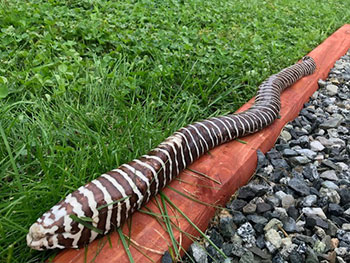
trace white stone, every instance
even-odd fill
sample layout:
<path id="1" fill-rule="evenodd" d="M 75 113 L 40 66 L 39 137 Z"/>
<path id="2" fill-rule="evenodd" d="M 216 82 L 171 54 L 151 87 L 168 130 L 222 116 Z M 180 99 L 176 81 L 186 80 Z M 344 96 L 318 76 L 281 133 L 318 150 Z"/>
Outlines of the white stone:
<path id="1" fill-rule="evenodd" d="M 340 203 L 340 197 L 337 191 L 333 189 L 321 187 L 321 189 L 319 191 L 321 196 L 326 196 L 328 197 L 330 202 L 338 204 Z"/>
<path id="2" fill-rule="evenodd" d="M 342 229 L 346 231 L 350 231 L 350 224 L 349 223 L 345 223 L 342 225 Z"/>
<path id="3" fill-rule="evenodd" d="M 278 226 L 282 227 L 283 225 L 283 223 L 279 220 L 275 218 L 273 218 L 265 225 L 264 230 L 266 232 L 271 229 L 273 228 L 274 229 L 278 229 Z"/>
<path id="4" fill-rule="evenodd" d="M 335 164 L 339 167 L 340 167 L 341 171 L 347 171 L 349 168 L 350 167 L 346 164 L 342 162 L 339 162 Z"/>
<path id="5" fill-rule="evenodd" d="M 319 141 L 315 140 L 315 141 L 310 142 L 310 146 L 312 151 L 318 152 L 324 150 L 325 148 Z"/>
<path id="6" fill-rule="evenodd" d="M 303 156 L 305 156 L 310 159 L 311 159 L 311 160 L 315 158 L 317 154 L 315 154 L 317 153 L 309 149 L 299 149 L 301 150 L 296 150 L 298 153 L 299 154 Z"/>
<path id="7" fill-rule="evenodd" d="M 322 172 L 320 175 L 321 178 L 333 181 L 336 181 L 340 179 L 337 176 L 335 171 L 333 170 L 329 170 Z"/>
<path id="8" fill-rule="evenodd" d="M 316 216 L 314 215 L 318 216 L 323 219 L 327 219 L 327 218 L 322 209 L 320 208 L 316 208 L 318 207 L 314 208 L 306 207 L 302 209 L 302 212 L 307 216 Z"/>
<path id="9" fill-rule="evenodd" d="M 332 96 L 337 94 L 338 90 L 338 87 L 337 86 L 332 84 L 328 84 L 326 87 L 327 90 L 329 94 L 330 95 Z"/>
<path id="10" fill-rule="evenodd" d="M 288 142 L 290 139 L 291 141 L 292 136 L 291 135 L 288 131 L 284 130 L 283 130 L 280 135 L 284 140 Z"/>
<path id="11" fill-rule="evenodd" d="M 281 201 L 287 194 L 286 193 L 282 191 L 279 191 L 275 193 L 275 196 L 279 198 Z"/>
<path id="12" fill-rule="evenodd" d="M 344 210 L 344 214 L 349 215 L 350 215 L 350 208 L 348 208 L 345 212 Z"/>
<path id="13" fill-rule="evenodd" d="M 287 194 L 287 195 L 283 197 L 281 201 L 282 203 L 282 207 L 288 209 L 289 207 L 294 205 L 295 201 L 294 197 L 291 195 Z"/>
<path id="14" fill-rule="evenodd" d="M 266 232 L 265 237 L 265 239 L 268 241 L 277 248 L 277 249 L 281 247 L 282 243 L 282 240 L 278 232 L 274 229 L 270 229 Z"/>

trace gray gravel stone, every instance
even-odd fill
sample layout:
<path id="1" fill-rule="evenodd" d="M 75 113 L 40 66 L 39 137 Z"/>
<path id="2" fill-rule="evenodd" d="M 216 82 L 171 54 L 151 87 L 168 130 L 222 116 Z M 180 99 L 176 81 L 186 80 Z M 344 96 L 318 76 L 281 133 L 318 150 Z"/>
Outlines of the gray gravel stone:
<path id="1" fill-rule="evenodd" d="M 328 84 L 326 87 L 326 89 L 331 96 L 336 95 L 338 92 L 338 88 L 337 86 L 332 84 Z"/>
<path id="2" fill-rule="evenodd" d="M 321 184 L 323 187 L 331 189 L 338 190 L 339 188 L 334 182 L 330 181 L 323 181 Z"/>
<path id="3" fill-rule="evenodd" d="M 344 209 L 339 205 L 334 203 L 330 203 L 328 207 L 328 213 L 335 216 L 342 216 L 344 212 Z"/>
<path id="4" fill-rule="evenodd" d="M 292 164 L 293 165 L 297 166 L 298 165 L 302 165 L 306 164 L 310 162 L 310 159 L 305 156 L 294 156 L 296 157 L 292 157 L 291 156 L 290 161 Z"/>
<path id="5" fill-rule="evenodd" d="M 255 263 L 256 261 L 254 260 L 254 256 L 252 252 L 250 251 L 245 251 L 245 252 L 241 257 L 239 261 L 239 263 Z"/>
<path id="6" fill-rule="evenodd" d="M 163 255 L 161 261 L 163 263 L 172 263 L 173 261 L 171 256 L 169 252 L 170 251 L 166 251 Z"/>
<path id="7" fill-rule="evenodd" d="M 292 178 L 288 183 L 288 186 L 296 192 L 301 195 L 304 196 L 310 195 L 310 189 L 304 181 L 296 178 Z"/>
<path id="8" fill-rule="evenodd" d="M 315 203 L 316 205 L 317 197 L 316 195 L 310 195 L 306 196 L 303 200 L 302 203 L 304 207 L 310 207 L 314 205 Z"/>
<path id="9" fill-rule="evenodd" d="M 317 207 L 309 208 L 311 207 L 306 207 L 302 209 L 302 211 L 305 215 L 310 217 L 317 216 L 323 219 L 327 219 L 327 218 L 325 214 L 321 208 Z"/>
<path id="10" fill-rule="evenodd" d="M 336 181 L 340 179 L 338 178 L 335 171 L 333 170 L 329 170 L 322 172 L 320 175 L 321 179 L 322 178 L 327 180 Z"/>
<path id="11" fill-rule="evenodd" d="M 264 230 L 265 231 L 267 231 L 273 228 L 273 229 L 277 230 L 275 229 L 278 229 L 278 226 L 281 227 L 283 226 L 283 223 L 279 220 L 275 218 L 273 218 L 265 225 Z"/>
<path id="12" fill-rule="evenodd" d="M 322 143 L 316 140 L 310 142 L 310 147 L 312 151 L 319 152 L 324 150 L 325 148 L 322 144 Z"/>
<path id="13" fill-rule="evenodd" d="M 298 154 L 295 150 L 287 148 L 288 149 L 284 149 L 282 152 L 283 156 L 288 157 L 297 156 Z"/>
<path id="14" fill-rule="evenodd" d="M 255 213 L 256 209 L 256 204 L 252 203 L 249 203 L 245 206 L 244 206 L 242 210 L 244 214 L 251 214 Z"/>
<path id="15" fill-rule="evenodd" d="M 282 207 L 286 208 L 290 208 L 289 207 L 294 205 L 295 204 L 295 200 L 293 196 L 289 194 L 285 195 L 283 198 L 282 196 L 281 204 L 282 202 Z"/>
<path id="16" fill-rule="evenodd" d="M 283 129 L 280 135 L 282 139 L 283 138 L 287 143 L 290 139 L 291 141 L 292 136 L 291 135 L 288 131 L 284 130 Z"/>
<path id="17" fill-rule="evenodd" d="M 307 164 L 309 165 L 305 165 L 303 169 L 303 174 L 305 178 L 311 181 L 315 181 L 314 180 L 319 178 L 319 174 L 317 170 L 317 167 L 313 164 Z"/>
<path id="18" fill-rule="evenodd" d="M 257 213 L 262 213 L 272 210 L 272 206 L 269 204 L 265 202 L 261 202 L 263 203 L 259 203 L 258 202 L 257 207 L 256 209 Z"/>
<path id="19" fill-rule="evenodd" d="M 297 232 L 297 228 L 296 223 L 294 219 L 290 217 L 287 217 L 287 219 L 283 220 L 283 227 L 285 231 L 290 233 L 295 232 Z"/>
<path id="20" fill-rule="evenodd" d="M 266 231 L 265 235 L 265 239 L 269 242 L 277 249 L 281 247 L 282 243 L 282 239 L 278 233 L 275 229 L 272 228 L 267 231 Z"/>
<path id="21" fill-rule="evenodd" d="M 299 153 L 298 154 L 305 156 L 311 160 L 312 160 L 316 157 L 317 153 L 309 149 L 302 149 L 298 150 L 295 150 Z"/>
<path id="22" fill-rule="evenodd" d="M 322 187 L 319 192 L 320 192 L 320 196 L 322 196 L 327 197 L 330 202 L 338 204 L 340 203 L 340 197 L 337 191 L 336 190 Z"/>
<path id="23" fill-rule="evenodd" d="M 203 246 L 196 242 L 195 242 L 191 244 L 190 248 L 190 252 L 192 255 L 194 259 L 197 263 L 207 263 L 208 261 L 207 257 L 207 253 Z"/>
<path id="24" fill-rule="evenodd" d="M 245 223 L 238 228 L 237 231 L 238 234 L 247 245 L 247 247 L 250 247 L 254 245 L 255 241 L 255 231 L 251 224 L 248 222 L 246 223 Z"/>
<path id="25" fill-rule="evenodd" d="M 224 238 L 229 238 L 234 235 L 235 229 L 235 228 L 232 215 L 228 213 L 220 214 L 219 227 L 220 232 Z"/>

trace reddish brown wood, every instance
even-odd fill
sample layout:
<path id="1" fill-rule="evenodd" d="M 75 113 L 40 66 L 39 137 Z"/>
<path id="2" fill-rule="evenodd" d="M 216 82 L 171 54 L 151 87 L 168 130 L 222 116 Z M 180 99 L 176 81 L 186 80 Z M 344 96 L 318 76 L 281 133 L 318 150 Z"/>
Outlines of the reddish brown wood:
<path id="1" fill-rule="evenodd" d="M 216 148 L 189 167 L 195 170 L 200 171 L 221 182 L 221 186 L 211 181 L 201 179 L 183 172 L 180 176 L 181 179 L 192 184 L 182 183 L 176 180 L 171 183 L 170 186 L 183 192 L 187 191 L 194 194 L 201 200 L 205 202 L 223 205 L 237 189 L 248 181 L 254 172 L 257 163 L 256 150 L 259 149 L 265 152 L 272 148 L 284 125 L 296 117 L 304 104 L 318 87 L 317 82 L 320 78 L 324 79 L 336 60 L 350 48 L 350 23 L 342 27 L 329 37 L 309 54 L 316 61 L 317 69 L 313 75 L 303 78 L 283 93 L 281 99 L 282 103 L 281 118 L 275 121 L 272 125 L 258 133 L 242 138 L 247 144 L 234 141 Z M 137 212 L 132 217 L 131 238 L 139 244 L 147 248 L 163 252 L 168 249 L 167 244 L 171 244 L 167 233 L 153 217 Z M 176 193 L 169 189 L 165 189 L 164 192 L 200 229 L 204 230 L 215 213 L 214 209 L 190 200 Z M 110 237 L 112 242 L 112 247 L 106 244 L 95 258 L 95 262 L 121 263 L 129 261 L 116 233 L 112 233 Z M 84 262 L 84 249 L 66 249 L 56 256 L 54 262 Z M 183 218 L 177 214 L 177 220 L 173 221 L 186 232 L 198 236 L 197 231 Z M 97 254 L 99 243 L 106 241 L 106 237 L 94 242 L 88 246 L 87 259 L 89 263 Z M 150 262 L 147 258 L 131 246 L 130 250 L 136 262 Z M 140 248 L 145 253 L 156 262 L 160 262 L 162 255 Z M 191 243 L 191 240 L 182 235 L 182 245 L 186 250 Z M 155 212 L 159 212 L 153 198 L 147 206 Z M 238 110 L 241 111 L 248 109 L 255 99 L 251 100 Z M 216 188 L 206 188 L 199 186 L 204 184 Z M 179 232 L 174 229 L 175 235 L 179 239 Z M 128 228 L 124 226 L 124 233 L 128 233 Z"/>

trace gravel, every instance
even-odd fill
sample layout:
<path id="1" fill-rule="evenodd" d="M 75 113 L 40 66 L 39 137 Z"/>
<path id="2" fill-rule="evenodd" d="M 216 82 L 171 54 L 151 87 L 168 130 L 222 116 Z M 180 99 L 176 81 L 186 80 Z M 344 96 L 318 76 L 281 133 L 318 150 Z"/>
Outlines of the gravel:
<path id="1" fill-rule="evenodd" d="M 216 215 L 211 226 L 206 233 L 211 240 L 220 247 L 227 256 L 226 259 L 206 241 L 193 243 L 189 251 L 192 261 L 187 257 L 182 258 L 184 262 L 232 262 L 295 262 L 299 263 L 306 262 L 350 262 L 350 130 L 350 51 L 337 62 L 326 80 L 319 80 L 319 88 L 305 105 L 297 118 L 284 127 L 274 148 L 265 154 L 258 150 L 258 163 L 255 176 L 246 186 L 242 187 L 226 206 L 227 208 Z"/>

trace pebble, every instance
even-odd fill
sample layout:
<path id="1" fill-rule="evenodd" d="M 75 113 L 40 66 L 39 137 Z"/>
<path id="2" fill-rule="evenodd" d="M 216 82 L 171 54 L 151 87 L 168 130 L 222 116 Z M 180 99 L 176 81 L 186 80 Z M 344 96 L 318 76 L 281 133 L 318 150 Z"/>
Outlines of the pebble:
<path id="1" fill-rule="evenodd" d="M 320 152 L 324 150 L 325 148 L 322 144 L 322 143 L 316 140 L 312 141 L 310 143 L 311 150 L 315 152 Z"/>
<path id="2" fill-rule="evenodd" d="M 288 157 L 297 156 L 298 154 L 298 152 L 292 149 L 286 148 L 288 149 L 284 149 L 282 153 L 284 155 L 282 156 Z"/>
<path id="3" fill-rule="evenodd" d="M 341 189 L 340 189 L 339 193 L 341 200 L 341 204 L 344 205 L 350 203 L 350 189 L 348 188 L 343 188 Z"/>
<path id="4" fill-rule="evenodd" d="M 333 189 L 323 187 L 319 190 L 320 196 L 322 196 L 327 197 L 330 202 L 338 204 L 340 203 L 340 197 L 337 191 Z"/>
<path id="5" fill-rule="evenodd" d="M 334 203 L 330 203 L 328 207 L 328 212 L 330 215 L 339 216 L 343 215 L 344 211 L 344 209 L 339 205 Z"/>
<path id="6" fill-rule="evenodd" d="M 274 215 L 281 220 L 283 220 L 287 218 L 288 216 L 286 209 L 281 207 L 275 207 L 274 211 Z"/>
<path id="7" fill-rule="evenodd" d="M 265 225 L 264 230 L 265 231 L 269 231 L 267 230 L 273 229 L 277 230 L 278 228 L 283 226 L 282 222 L 279 220 L 275 218 L 273 218 Z"/>
<path id="8" fill-rule="evenodd" d="M 208 261 L 207 253 L 203 246 L 196 242 L 195 242 L 191 244 L 190 249 L 190 253 L 195 261 L 195 262 L 200 263 L 207 263 Z"/>
<path id="9" fill-rule="evenodd" d="M 275 229 L 272 228 L 267 231 L 266 231 L 265 235 L 265 239 L 271 243 L 276 249 L 280 248 L 282 243 L 282 239 L 278 233 Z"/>
<path id="10" fill-rule="evenodd" d="M 342 229 L 346 231 L 350 231 L 350 223 L 345 223 L 342 225 Z"/>
<path id="11" fill-rule="evenodd" d="M 322 178 L 327 180 L 336 181 L 340 179 L 338 178 L 335 171 L 333 170 L 329 170 L 322 172 L 320 175 L 321 179 Z"/>
<path id="12" fill-rule="evenodd" d="M 317 216 L 323 219 L 327 219 L 326 215 L 325 214 L 321 208 L 317 207 L 312 207 L 314 208 L 308 207 L 306 207 L 302 209 L 302 211 L 305 215 L 310 217 Z"/>
<path id="13" fill-rule="evenodd" d="M 235 231 L 235 227 L 233 219 L 233 216 L 229 213 L 227 211 L 223 210 L 220 215 L 219 228 L 220 232 L 224 238 L 229 238 L 233 235 Z"/>
<path id="14" fill-rule="evenodd" d="M 325 129 L 335 128 L 338 127 L 343 120 L 343 118 L 339 118 L 335 117 L 337 118 L 331 118 L 325 121 L 320 124 L 320 128 Z"/>
<path id="15" fill-rule="evenodd" d="M 243 187 L 239 189 L 237 198 L 245 200 L 249 200 L 248 201 L 254 198 L 255 197 L 255 193 L 254 192 L 250 186 L 247 186 Z"/>
<path id="16" fill-rule="evenodd" d="M 316 157 L 317 153 L 309 149 L 298 149 L 300 150 L 296 150 L 298 154 L 305 156 L 311 160 L 312 160 Z"/>
<path id="17" fill-rule="evenodd" d="M 219 232 L 214 229 L 213 229 L 210 234 L 210 239 L 217 247 L 221 248 L 223 244 L 224 240 L 222 236 L 221 236 Z"/>
<path id="18" fill-rule="evenodd" d="M 252 203 L 249 203 L 242 208 L 244 209 L 242 209 L 244 214 L 253 214 L 256 210 L 256 204 Z"/>
<path id="19" fill-rule="evenodd" d="M 296 156 L 291 158 L 290 157 L 290 162 L 294 165 L 301 165 L 306 164 L 310 162 L 310 159 L 305 156 Z"/>
<path id="20" fill-rule="evenodd" d="M 245 201 L 240 199 L 236 199 L 235 200 L 234 199 L 228 207 L 232 210 L 235 211 L 242 211 L 242 208 L 248 203 Z"/>
<path id="21" fill-rule="evenodd" d="M 333 96 L 337 94 L 338 92 L 338 88 L 337 86 L 332 84 L 328 84 L 326 87 L 326 89 L 331 97 L 332 96 Z"/>
<path id="22" fill-rule="evenodd" d="M 331 189 L 338 190 L 339 188 L 334 182 L 330 181 L 323 181 L 321 184 L 323 187 Z"/>
<path id="23" fill-rule="evenodd" d="M 292 195 L 288 194 L 281 198 L 282 207 L 286 208 L 290 208 L 289 207 L 294 205 L 295 201 L 294 197 Z"/>
<path id="24" fill-rule="evenodd" d="M 310 194 L 310 189 L 304 181 L 296 178 L 292 178 L 288 183 L 288 186 L 294 190 L 294 191 L 303 196 L 311 195 Z"/>
<path id="25" fill-rule="evenodd" d="M 255 224 L 260 224 L 265 225 L 268 221 L 265 217 L 254 214 L 253 215 L 249 215 L 248 214 L 247 219 Z"/>
<path id="26" fill-rule="evenodd" d="M 171 256 L 169 252 L 167 250 L 163 255 L 161 261 L 163 263 L 172 263 L 173 261 Z M 196 262 L 201 262 L 205 263 L 208 261 L 198 261 Z"/>
<path id="27" fill-rule="evenodd" d="M 236 225 L 240 225 L 246 222 L 247 220 L 247 219 L 243 214 L 242 212 L 238 211 L 233 211 L 233 221 Z"/>
<path id="28" fill-rule="evenodd" d="M 314 205 L 315 203 L 316 205 L 317 197 L 316 195 L 310 195 L 306 196 L 303 200 L 302 203 L 304 207 L 310 207 Z"/>
<path id="29" fill-rule="evenodd" d="M 254 256 L 252 252 L 250 251 L 246 251 L 241 257 L 239 261 L 239 263 L 253 263 L 254 261 Z"/>
<path id="30" fill-rule="evenodd" d="M 283 228 L 285 231 L 290 233 L 297 232 L 297 228 L 296 223 L 294 219 L 290 217 L 286 217 L 288 218 L 283 221 Z"/>
<path id="31" fill-rule="evenodd" d="M 272 210 L 272 206 L 269 204 L 265 202 L 261 202 L 263 203 L 259 203 L 255 206 L 257 206 L 256 209 L 257 213 L 260 213 L 258 214 L 262 213 Z"/>
<path id="32" fill-rule="evenodd" d="M 251 224 L 248 222 L 246 222 L 237 229 L 237 234 L 241 237 L 243 241 L 247 243 L 247 247 L 252 247 L 255 242 L 255 231 Z"/>
<path id="33" fill-rule="evenodd" d="M 319 178 L 319 174 L 317 170 L 317 167 L 313 164 L 309 164 L 304 166 L 303 170 L 302 174 L 303 172 L 304 177 L 310 181 L 314 181 L 314 180 Z"/>
<path id="34" fill-rule="evenodd" d="M 285 140 L 287 142 L 291 140 L 292 138 L 291 134 L 287 131 L 286 130 L 282 130 L 281 135 L 280 133 L 281 138 Z"/>

